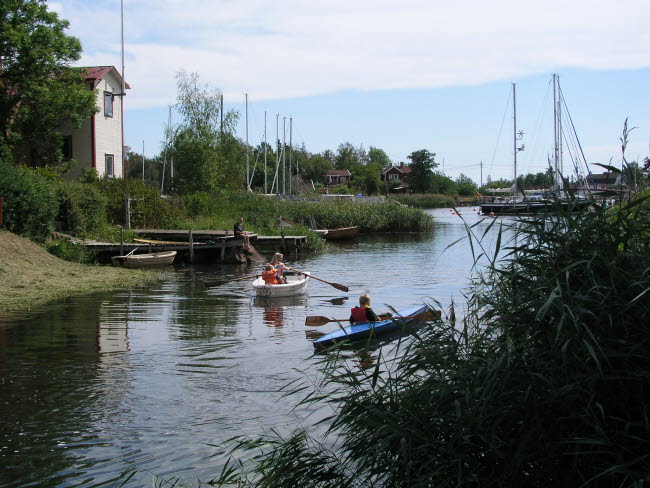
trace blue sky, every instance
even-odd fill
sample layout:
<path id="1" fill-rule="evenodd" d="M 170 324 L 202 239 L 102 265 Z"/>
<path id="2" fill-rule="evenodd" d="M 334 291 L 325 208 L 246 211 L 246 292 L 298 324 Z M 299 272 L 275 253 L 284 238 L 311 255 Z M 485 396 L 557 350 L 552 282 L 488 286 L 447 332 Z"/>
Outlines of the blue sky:
<path id="1" fill-rule="evenodd" d="M 512 178 L 512 82 L 517 86 L 517 126 L 525 132 L 518 167 L 520 173 L 544 171 L 552 145 L 552 105 L 549 90 L 550 73 L 559 74 L 563 92 L 588 163 L 621 163 L 620 138 L 625 118 L 633 128 L 626 154 L 629 160 L 647 157 L 650 149 L 650 28 L 650 1 L 626 0 L 615 2 L 572 0 L 536 2 L 507 0 L 450 2 L 435 0 L 406 0 L 402 2 L 379 0 L 244 1 L 222 0 L 124 0 L 125 76 L 132 88 L 126 97 L 125 143 L 151 156 L 159 151 L 170 104 L 176 102 L 175 72 L 198 72 L 201 81 L 223 90 L 227 108 L 241 112 L 238 134 L 245 138 L 244 93 L 249 94 L 249 142 L 257 145 L 263 138 L 265 109 L 268 140 L 275 138 L 275 117 L 293 119 L 293 144 L 305 144 L 309 151 L 335 150 L 343 142 L 384 149 L 393 162 L 406 161 L 409 153 L 424 148 L 434 152 L 440 169 L 454 178 L 463 172 L 479 183 L 483 161 L 483 179 Z M 71 23 L 69 33 L 78 37 L 85 48 L 80 65 L 113 65 L 120 69 L 120 0 L 56 0 L 48 5 Z"/>

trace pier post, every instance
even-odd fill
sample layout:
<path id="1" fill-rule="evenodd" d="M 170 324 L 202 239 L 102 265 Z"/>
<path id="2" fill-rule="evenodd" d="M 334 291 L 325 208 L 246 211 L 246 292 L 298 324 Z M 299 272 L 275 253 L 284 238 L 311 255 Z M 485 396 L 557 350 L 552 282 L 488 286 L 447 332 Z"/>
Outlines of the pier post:
<path id="1" fill-rule="evenodd" d="M 123 226 L 120 226 L 120 255 L 123 256 L 124 256 L 124 252 L 123 233 Z"/>
<path id="2" fill-rule="evenodd" d="M 225 260 L 226 242 L 226 237 L 223 237 L 222 239 L 221 252 L 220 258 L 222 262 Z"/>
<path id="3" fill-rule="evenodd" d="M 191 228 L 189 231 L 189 249 L 190 259 L 190 263 L 193 263 L 194 261 L 194 257 L 193 238 L 193 233 Z"/>
<path id="4" fill-rule="evenodd" d="M 285 241 L 284 230 L 285 229 L 281 228 L 281 248 L 284 254 L 285 252 L 286 254 L 286 246 Z"/>
<path id="5" fill-rule="evenodd" d="M 130 217 L 130 195 L 126 194 L 125 197 L 125 225 L 127 228 L 131 228 Z"/>

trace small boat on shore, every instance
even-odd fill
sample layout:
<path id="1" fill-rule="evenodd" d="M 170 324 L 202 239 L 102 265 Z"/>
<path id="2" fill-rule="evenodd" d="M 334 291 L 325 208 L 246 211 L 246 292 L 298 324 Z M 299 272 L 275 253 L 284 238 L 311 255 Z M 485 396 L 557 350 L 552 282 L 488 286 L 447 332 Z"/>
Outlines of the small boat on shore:
<path id="1" fill-rule="evenodd" d="M 124 256 L 116 256 L 112 257 L 112 264 L 115 266 L 119 266 L 127 268 L 147 268 L 171 265 L 173 262 L 177 253 L 176 251 L 164 251 L 164 252 L 141 254 L 132 254 Z"/>
<path id="2" fill-rule="evenodd" d="M 430 310 L 427 305 L 421 305 L 399 311 L 388 319 L 376 322 L 359 323 L 344 327 L 338 329 L 321 337 L 313 342 L 315 349 L 323 349 L 340 342 L 350 342 L 367 339 L 398 330 L 399 328 L 412 323 L 430 320 L 434 320 L 437 316 L 438 312 Z"/>
<path id="3" fill-rule="evenodd" d="M 310 272 L 305 272 L 304 274 L 296 275 L 287 277 L 289 283 L 285 284 L 278 284 L 276 285 L 266 284 L 261 277 L 256 278 L 252 284 L 257 297 L 266 297 L 270 298 L 277 297 L 291 297 L 297 295 L 304 294 L 306 291 L 310 276 Z"/>
<path id="4" fill-rule="evenodd" d="M 358 234 L 359 230 L 357 226 L 353 226 L 349 227 L 341 227 L 332 229 L 314 230 L 321 235 L 327 240 L 351 240 L 355 238 Z"/>

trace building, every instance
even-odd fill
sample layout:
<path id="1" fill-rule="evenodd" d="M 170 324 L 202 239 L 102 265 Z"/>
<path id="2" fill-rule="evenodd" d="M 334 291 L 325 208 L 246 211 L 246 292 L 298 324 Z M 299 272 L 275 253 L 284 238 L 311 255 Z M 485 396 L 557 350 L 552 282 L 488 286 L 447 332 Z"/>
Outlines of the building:
<path id="1" fill-rule="evenodd" d="M 328 185 L 333 185 L 350 182 L 351 178 L 351 173 L 347 170 L 342 170 L 334 169 L 327 172 Z"/>
<path id="2" fill-rule="evenodd" d="M 70 170 L 69 177 L 75 179 L 81 176 L 83 170 L 92 168 L 96 170 L 99 176 L 118 177 L 124 177 L 123 152 L 123 107 L 124 95 L 122 91 L 122 77 L 114 66 L 99 66 L 97 67 L 87 67 L 85 77 L 89 90 L 95 91 L 99 111 L 89 119 L 83 122 L 80 128 L 62 128 L 61 133 L 64 139 L 63 160 L 69 160 L 74 159 L 78 163 Z M 126 82 L 124 88 L 130 88 Z"/>
<path id="3" fill-rule="evenodd" d="M 393 166 L 392 164 L 384 170 L 382 172 L 381 177 L 384 182 L 389 182 L 395 180 L 404 180 L 411 171 L 410 167 L 402 162 L 397 165 Z"/>

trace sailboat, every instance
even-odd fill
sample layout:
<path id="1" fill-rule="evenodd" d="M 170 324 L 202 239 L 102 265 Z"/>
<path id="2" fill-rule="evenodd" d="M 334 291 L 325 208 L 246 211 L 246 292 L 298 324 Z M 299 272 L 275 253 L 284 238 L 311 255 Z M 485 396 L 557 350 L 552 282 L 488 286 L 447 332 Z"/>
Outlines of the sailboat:
<path id="1" fill-rule="evenodd" d="M 480 214 L 493 216 L 500 215 L 531 215 L 543 212 L 549 213 L 560 208 L 571 211 L 577 211 L 591 203 L 591 199 L 575 198 L 567 194 L 563 187 L 561 156 L 561 120 L 559 80 L 554 73 L 553 77 L 554 119 L 554 174 L 556 175 L 555 190 L 553 194 L 542 197 L 538 196 L 527 197 L 523 190 L 517 188 L 517 156 L 519 152 L 524 150 L 524 145 L 518 146 L 518 141 L 522 139 L 523 132 L 517 130 L 516 105 L 516 85 L 512 83 L 513 109 L 513 116 L 514 182 L 512 187 L 513 195 L 510 199 L 493 201 L 489 203 L 485 202 L 480 204 Z"/>

